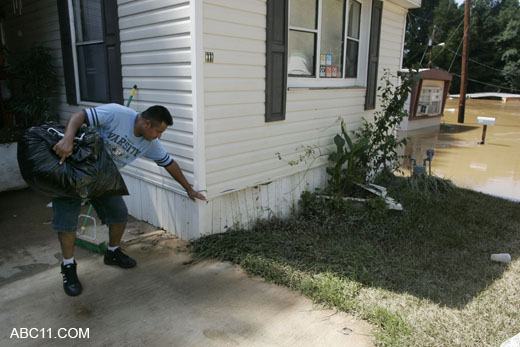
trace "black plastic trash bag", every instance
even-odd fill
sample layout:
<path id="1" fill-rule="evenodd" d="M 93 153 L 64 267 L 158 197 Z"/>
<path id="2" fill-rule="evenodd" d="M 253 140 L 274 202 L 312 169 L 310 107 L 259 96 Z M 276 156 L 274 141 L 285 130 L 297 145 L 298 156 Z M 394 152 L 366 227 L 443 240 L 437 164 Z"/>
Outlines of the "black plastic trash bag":
<path id="1" fill-rule="evenodd" d="M 18 143 L 18 162 L 22 176 L 27 183 L 33 188 L 54 197 L 91 198 L 114 195 L 128 195 L 128 190 L 116 166 L 105 149 L 103 140 L 94 128 L 82 127 L 78 132 L 74 141 L 73 154 L 67 158 L 63 164 L 59 164 L 60 158 L 53 150 L 54 145 L 63 137 L 65 127 L 53 123 L 49 123 L 38 127 L 32 127 L 23 134 Z"/>

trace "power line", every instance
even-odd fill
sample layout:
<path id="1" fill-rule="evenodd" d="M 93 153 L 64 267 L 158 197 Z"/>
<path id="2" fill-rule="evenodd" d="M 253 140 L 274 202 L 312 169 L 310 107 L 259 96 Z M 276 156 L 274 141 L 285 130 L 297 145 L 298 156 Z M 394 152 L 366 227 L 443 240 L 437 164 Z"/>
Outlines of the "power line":
<path id="1" fill-rule="evenodd" d="M 452 61 L 448 70 L 448 72 L 450 72 L 456 57 L 457 57 L 459 51 L 461 47 L 463 42 L 463 38 L 462 38 L 459 43 L 459 45 L 457 49 L 457 51 L 454 55 Z"/>
<path id="2" fill-rule="evenodd" d="M 490 68 L 503 73 L 506 73 L 506 71 L 502 69 L 497 68 L 493 66 L 482 63 L 473 59 L 469 59 L 471 58 L 467 59 L 474 63 L 484 66 L 488 68 Z M 448 48 L 447 48 L 449 51 L 457 55 L 461 55 L 459 53 L 452 50 Z"/>
<path id="3" fill-rule="evenodd" d="M 440 25 L 453 22 L 462 18 L 457 27 L 452 33 L 448 39 L 445 43 L 442 50 L 432 58 L 432 61 L 436 59 L 445 49 L 455 54 L 453 59 L 448 70 L 449 73 L 454 62 L 456 55 L 461 56 L 459 52 L 462 43 L 463 37 L 459 44 L 458 48 L 456 52 L 447 47 L 447 45 L 451 40 L 456 33 L 460 26 L 464 21 L 464 14 L 462 16 L 456 19 L 440 23 Z M 508 73 L 504 70 L 487 64 L 485 64 L 473 59 L 469 58 L 467 59 L 472 62 L 488 68 L 493 69 L 502 73 Z M 408 14 L 432 23 L 435 21 L 430 20 L 414 14 L 409 11 Z M 429 46 L 427 44 L 425 50 L 423 53 L 421 60 L 419 64 L 422 68 L 422 63 L 423 61 Z M 437 26 L 437 30 L 438 30 L 447 34 L 448 33 L 441 29 Z M 417 52 L 413 57 L 417 56 L 421 52 Z M 412 22 L 410 19 L 410 23 L 412 26 Z"/>
<path id="4" fill-rule="evenodd" d="M 447 43 L 451 40 L 452 35 L 447 41 L 442 50 L 438 53 L 435 56 L 432 60 L 434 60 L 446 49 L 455 55 L 450 65 L 450 69 L 447 71 L 449 72 L 453 64 L 454 60 L 456 56 L 462 56 L 459 52 L 463 39 L 463 37 L 461 40 L 458 47 L 457 51 L 453 51 L 453 50 L 447 47 Z M 505 70 L 480 62 L 474 59 L 468 58 L 468 60 L 474 63 L 503 73 L 507 73 Z M 429 46 L 427 45 L 424 53 L 423 54 L 423 58 Z M 422 66 L 422 63 L 423 59 L 421 59 L 420 65 Z M 416 55 L 420 53 L 421 52 L 417 53 L 416 54 Z"/>
<path id="5" fill-rule="evenodd" d="M 500 86 L 484 82 L 468 78 L 470 81 L 482 84 L 499 88 L 510 90 L 515 92 L 519 90 L 511 88 L 508 87 Z M 460 78 L 461 77 L 460 75 L 455 73 L 451 73 L 451 74 Z"/>
<path id="6" fill-rule="evenodd" d="M 448 44 L 451 40 L 459 28 L 460 26 L 464 21 L 464 19 L 463 19 L 456 28 L 448 39 L 444 44 L 443 48 L 433 59 L 432 57 L 432 61 L 437 57 L 446 49 Z"/>

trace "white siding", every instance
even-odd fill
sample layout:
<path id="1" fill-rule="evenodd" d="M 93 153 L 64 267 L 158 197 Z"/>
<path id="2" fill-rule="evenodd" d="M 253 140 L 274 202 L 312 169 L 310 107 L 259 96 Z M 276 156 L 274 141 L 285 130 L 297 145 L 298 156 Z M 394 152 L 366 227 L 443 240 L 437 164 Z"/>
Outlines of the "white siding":
<path id="1" fill-rule="evenodd" d="M 189 181 L 193 182 L 194 162 L 193 140 L 192 81 L 190 22 L 190 2 L 186 0 L 160 0 L 138 1 L 118 0 L 124 97 L 126 102 L 134 85 L 138 85 L 138 90 L 133 99 L 131 106 L 139 112 L 154 104 L 162 104 L 170 110 L 174 118 L 174 125 L 168 129 L 163 138 L 163 142 L 168 151 L 177 159 Z M 96 104 L 73 106 L 67 104 L 64 84 L 59 25 L 56 0 L 24 0 L 22 15 L 12 13 L 13 2 L 9 0 L 0 0 L 7 17 L 4 25 L 7 40 L 10 50 L 17 51 L 39 44 L 50 47 L 56 59 L 56 65 L 60 83 L 55 108 L 63 122 L 69 117 L 71 113 L 86 107 L 91 107 Z M 160 183 L 167 179 L 181 194 L 184 190 L 174 182 L 164 170 L 151 169 L 148 161 L 143 159 L 135 162 L 134 166 L 140 168 L 149 181 Z"/>
<path id="2" fill-rule="evenodd" d="M 179 237 L 186 240 L 199 237 L 198 231 L 195 227 L 199 209 L 197 203 L 193 202 L 188 198 L 170 189 L 169 184 L 161 185 L 157 185 L 156 182 L 150 182 L 139 176 L 139 172 L 135 175 L 124 175 L 125 181 L 128 187 L 130 195 L 124 198 L 129 211 L 135 218 L 146 221 L 155 226 L 158 226 Z"/>
<path id="3" fill-rule="evenodd" d="M 189 181 L 195 182 L 194 174 L 199 166 L 199 180 L 207 183 L 208 204 L 191 202 L 183 194 L 183 190 L 160 168 L 148 160 L 139 160 L 123 170 L 131 195 L 127 200 L 131 214 L 187 239 L 210 233 L 220 232 L 233 225 L 249 226 L 252 220 L 272 215 L 285 216 L 293 208 L 303 190 L 323 187 L 327 178 L 324 172 L 325 155 L 311 162 L 290 166 L 287 161 L 297 159 L 302 152 L 302 146 L 320 146 L 324 154 L 331 145 L 333 136 L 339 131 L 340 117 L 353 130 L 359 126 L 362 117 L 370 117 L 372 113 L 364 111 L 365 88 L 361 86 L 342 89 L 291 89 L 288 93 L 286 121 L 264 123 L 265 84 L 265 0 L 146 0 L 118 0 L 119 10 L 124 94 L 127 99 L 133 84 L 139 87 L 131 106 L 138 111 L 157 103 L 167 106 L 173 114 L 175 124 L 164 134 L 162 142 L 183 169 Z M 61 50 L 56 2 L 52 0 L 24 0 L 24 16 L 11 16 L 7 10 L 6 28 L 15 41 L 19 29 L 25 38 L 17 43 L 29 46 L 40 41 L 53 48 L 61 76 Z M 396 72 L 400 68 L 404 23 L 406 10 L 386 0 L 384 6 L 379 69 L 379 76 L 385 67 Z M 200 71 L 192 65 L 193 58 L 202 59 L 201 49 L 214 52 L 214 63 L 204 63 Z M 58 99 L 61 103 L 57 108 L 64 117 L 77 109 L 66 104 L 63 85 Z M 194 35 L 194 14 L 201 14 L 192 7 L 202 5 L 201 34 Z M 201 101 L 205 107 L 198 112 L 204 119 L 196 119 L 193 111 Z M 196 39 L 203 41 L 199 50 L 193 51 Z M 4 8 L 10 8 L 11 0 L 0 0 Z M 193 76 L 197 73 L 199 77 L 195 87 Z M 203 94 L 195 98 L 198 88 Z M 204 138 L 194 140 L 197 133 Z M 284 160 L 277 159 L 278 151 Z"/>
<path id="4" fill-rule="evenodd" d="M 132 101 L 131 107 L 138 111 L 142 111 L 151 105 L 160 104 L 168 108 L 173 116 L 174 124 L 163 135 L 162 142 L 169 153 L 173 155 L 185 173 L 189 181 L 193 182 L 194 161 L 193 143 L 192 80 L 190 24 L 190 1 L 170 0 L 131 1 L 118 0 L 123 85 L 125 101 L 129 96 L 133 85 L 137 85 L 138 89 Z M 127 174 L 135 172 L 148 182 L 157 185 L 171 185 L 181 194 L 184 190 L 171 179 L 166 171 L 157 167 L 146 159 L 139 159 L 122 171 Z"/>
<path id="5" fill-rule="evenodd" d="M 167 151 L 173 156 L 183 170 L 189 182 L 194 182 L 194 160 L 196 156 L 194 147 L 193 81 L 191 17 L 192 13 L 190 0 L 118 0 L 118 10 L 120 31 L 122 72 L 125 104 L 135 83 L 139 87 L 130 106 L 139 112 L 155 104 L 161 104 L 168 108 L 173 115 L 174 123 L 163 135 L 162 142 Z M 139 159 L 121 171 L 132 194 L 126 198 L 130 213 L 136 217 L 161 227 L 184 238 L 197 234 L 196 230 L 198 210 L 185 195 L 184 190 L 170 177 L 168 173 L 153 162 L 145 159 Z M 97 104 L 85 104 L 77 106 L 67 105 L 63 76 L 59 23 L 56 0 L 24 0 L 22 15 L 14 15 L 12 11 L 13 0 L 0 0 L 7 17 L 4 26 L 10 48 L 17 51 L 39 44 L 51 47 L 56 58 L 56 64 L 61 83 L 57 97 L 55 108 L 63 122 L 74 112 L 83 108 L 95 106 Z"/>
<path id="6" fill-rule="evenodd" d="M 288 217 L 292 211 L 296 211 L 299 198 L 303 191 L 312 191 L 316 188 L 324 189 L 327 178 L 323 165 L 319 167 L 271 181 L 219 196 L 211 199 L 205 207 L 207 219 L 206 227 L 200 231 L 200 236 L 224 232 L 231 228 L 251 228 L 256 220 L 274 217 L 281 218 Z"/>
<path id="7" fill-rule="evenodd" d="M 379 70 L 378 75 L 381 76 L 383 72 L 383 69 L 390 69 L 395 75 L 401 66 L 403 43 L 405 32 L 405 27 L 407 10 L 388 1 L 385 1 L 383 5 L 383 15 L 381 31 L 381 40 L 379 64 Z"/>
<path id="8" fill-rule="evenodd" d="M 195 131 L 194 112 L 192 49 L 193 44 L 191 15 L 192 11 L 190 0 L 160 0 L 138 1 L 118 0 L 123 84 L 125 101 L 129 96 L 133 85 L 137 84 L 138 88 L 130 106 L 138 111 L 142 111 L 151 105 L 158 104 L 168 107 L 173 117 L 174 125 L 163 134 L 161 141 L 166 150 L 174 157 L 190 183 L 195 181 L 195 152 L 194 135 Z M 187 198 L 182 187 L 170 177 L 166 171 L 149 160 L 139 159 L 124 168 L 122 172 L 131 194 L 127 199 L 129 211 L 133 216 L 165 229 L 185 239 L 197 236 L 196 223 L 198 212 L 197 206 Z"/>
<path id="9" fill-rule="evenodd" d="M 237 1 L 213 0 L 204 0 L 203 44 L 204 50 L 214 52 L 214 63 L 204 63 L 205 108 L 206 176 L 209 201 L 206 213 L 206 230 L 200 233 L 211 233 L 223 231 L 232 225 L 248 226 L 251 220 L 267 217 L 266 210 L 272 210 L 275 215 L 283 216 L 294 207 L 302 190 L 322 187 L 327 178 L 323 167 L 326 163 L 326 156 L 295 166 L 288 165 L 287 161 L 298 159 L 303 150 L 303 146 L 320 146 L 323 155 L 331 148 L 333 136 L 339 132 L 340 119 L 344 120 L 351 131 L 360 127 L 362 117 L 370 118 L 374 111 L 364 111 L 365 87 L 337 89 L 289 89 L 287 99 L 287 112 L 285 121 L 268 123 L 264 121 L 265 103 L 265 0 L 242 0 L 239 7 Z M 386 67 L 395 73 L 400 68 L 405 10 L 387 1 L 384 5 L 379 68 L 379 77 Z M 278 152 L 284 160 L 278 160 Z M 361 74 L 367 74 L 363 68 Z"/>

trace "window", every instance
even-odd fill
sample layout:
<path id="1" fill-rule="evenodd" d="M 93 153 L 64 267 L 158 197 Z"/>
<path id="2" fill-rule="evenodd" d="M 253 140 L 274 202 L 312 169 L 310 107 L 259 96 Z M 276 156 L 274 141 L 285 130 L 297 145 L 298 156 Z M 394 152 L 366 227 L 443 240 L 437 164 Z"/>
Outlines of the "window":
<path id="1" fill-rule="evenodd" d="M 64 70 L 68 103 L 74 104 L 87 102 L 102 103 L 114 102 L 123 103 L 119 41 L 119 33 L 117 11 L 117 2 L 110 0 L 57 0 L 60 20 L 60 27 Z"/>
<path id="2" fill-rule="evenodd" d="M 306 78 L 312 78 L 316 80 L 345 79 L 356 79 L 360 74 L 358 65 L 360 52 L 362 13 L 362 3 L 355 0 L 290 0 L 289 8 L 288 71 L 289 77 Z"/>
<path id="3" fill-rule="evenodd" d="M 351 1 L 349 8 L 349 15 L 347 37 L 347 48 L 346 71 L 346 77 L 357 77 L 358 61 L 359 49 L 360 29 L 361 7 L 360 3 L 356 1 Z"/>
<path id="4" fill-rule="evenodd" d="M 342 87 L 366 85 L 365 110 L 374 109 L 376 101 L 377 79 L 381 25 L 383 4 L 381 0 L 371 0 L 371 6 L 367 6 L 368 0 L 267 0 L 266 31 L 266 59 L 265 118 L 266 122 L 281 121 L 285 119 L 287 93 L 288 87 Z"/>
<path id="5" fill-rule="evenodd" d="M 420 94 L 419 103 L 417 113 L 418 116 L 423 115 L 438 115 L 441 113 L 442 87 L 423 87 Z"/>
<path id="6" fill-rule="evenodd" d="M 102 11 L 101 0 L 72 0 L 73 14 L 73 28 L 75 32 L 75 53 L 78 78 L 77 85 L 79 85 L 80 99 L 85 101 L 102 102 L 109 102 L 107 90 L 108 84 L 104 49 Z"/>

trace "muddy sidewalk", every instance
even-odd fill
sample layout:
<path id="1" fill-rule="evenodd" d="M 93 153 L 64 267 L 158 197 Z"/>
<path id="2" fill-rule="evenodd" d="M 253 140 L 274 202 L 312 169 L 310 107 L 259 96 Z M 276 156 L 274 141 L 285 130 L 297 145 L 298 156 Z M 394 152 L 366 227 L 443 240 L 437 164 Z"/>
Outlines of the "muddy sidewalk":
<path id="1" fill-rule="evenodd" d="M 48 203 L 47 198 L 27 190 L 0 194 L 0 229 L 3 240 L 0 260 L 5 275 L 8 268 L 13 269 L 21 259 L 26 265 L 18 268 L 19 272 L 3 278 L 0 284 L 0 346 L 53 346 L 57 345 L 118 346 L 373 346 L 369 325 L 345 314 L 323 309 L 314 305 L 307 299 L 283 287 L 267 283 L 261 279 L 248 277 L 242 270 L 232 264 L 213 261 L 193 262 L 184 242 L 162 231 L 147 232 L 126 242 L 123 248 L 139 262 L 137 268 L 127 269 L 104 265 L 102 256 L 84 251 L 78 252 L 78 275 L 84 287 L 83 293 L 77 297 L 69 297 L 64 294 L 59 269 L 59 248 L 54 234 L 49 229 L 42 233 L 52 214 L 50 209 L 42 209 L 40 205 Z M 26 266 L 31 258 L 39 265 Z M 23 338 L 24 333 L 32 332 L 32 337 Z M 31 211 L 36 203 L 38 212 Z M 17 198 L 26 202 L 18 204 Z"/>

